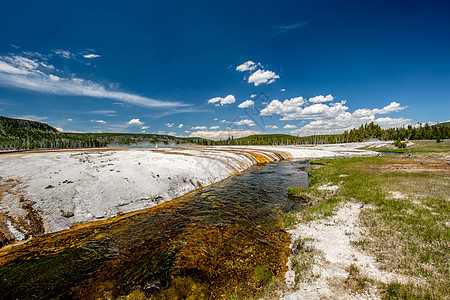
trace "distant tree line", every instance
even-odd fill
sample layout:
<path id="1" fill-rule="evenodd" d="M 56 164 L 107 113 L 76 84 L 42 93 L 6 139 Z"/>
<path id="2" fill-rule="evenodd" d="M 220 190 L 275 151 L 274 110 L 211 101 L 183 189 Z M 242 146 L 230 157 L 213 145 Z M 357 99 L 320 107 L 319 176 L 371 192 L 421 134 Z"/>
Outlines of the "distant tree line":
<path id="1" fill-rule="evenodd" d="M 444 123 L 431 126 L 427 124 L 418 124 L 417 128 L 410 125 L 406 128 L 402 127 L 383 129 L 378 125 L 373 123 L 362 125 L 358 128 L 346 131 L 342 134 L 326 135 L 313 135 L 304 137 L 280 134 L 254 135 L 238 138 L 231 137 L 225 140 L 208 142 L 213 145 L 304 145 L 327 144 L 341 143 L 360 142 L 373 139 L 384 140 L 409 140 L 432 139 L 440 140 L 450 138 L 450 123 Z"/>
<path id="2" fill-rule="evenodd" d="M 384 129 L 373 123 L 362 125 L 358 128 L 346 131 L 342 134 L 326 135 L 315 135 L 303 137 L 283 134 L 255 135 L 239 138 L 231 137 L 225 140 L 215 141 L 199 138 L 184 138 L 165 135 L 149 134 L 103 133 L 63 133 L 51 126 L 40 122 L 9 118 L 0 116 L 0 150 L 45 149 L 86 148 L 113 146 L 124 146 L 154 144 L 175 145 L 195 144 L 202 145 L 306 145 L 343 143 L 367 141 L 372 139 L 401 141 L 406 140 L 433 139 L 440 140 L 450 138 L 450 123 L 444 123 L 435 125 L 421 124 L 417 127 L 413 126 Z"/>

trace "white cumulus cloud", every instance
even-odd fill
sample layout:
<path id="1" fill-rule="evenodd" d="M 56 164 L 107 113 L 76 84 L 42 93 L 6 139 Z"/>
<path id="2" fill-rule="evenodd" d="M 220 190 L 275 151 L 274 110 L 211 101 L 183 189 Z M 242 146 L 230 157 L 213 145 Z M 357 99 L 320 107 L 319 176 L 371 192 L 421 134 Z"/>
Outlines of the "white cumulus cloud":
<path id="1" fill-rule="evenodd" d="M 375 114 L 386 114 L 406 109 L 396 102 L 392 102 L 388 105 L 382 108 L 369 109 L 365 108 L 358 109 L 350 113 L 345 101 L 327 104 L 321 103 L 316 103 L 309 105 L 299 102 L 299 105 L 294 105 L 290 102 L 282 103 L 275 99 L 260 112 L 261 115 L 269 115 L 276 114 L 282 116 L 281 120 L 311 120 L 309 123 L 302 127 L 291 131 L 291 134 L 309 135 L 316 134 L 336 134 L 356 128 L 363 124 L 373 122 L 379 125 L 383 128 L 403 126 L 411 122 L 411 119 L 401 118 L 392 118 L 388 117 L 382 118 L 377 118 Z"/>
<path id="2" fill-rule="evenodd" d="M 270 84 L 274 82 L 275 80 L 280 78 L 280 76 L 271 71 L 265 70 L 257 70 L 249 76 L 248 81 L 248 83 L 252 83 L 256 86 L 260 85 L 261 84 Z"/>
<path id="3" fill-rule="evenodd" d="M 399 105 L 401 104 L 396 102 L 391 102 L 390 104 L 386 106 L 381 109 L 374 109 L 373 112 L 377 114 L 386 114 L 394 112 L 400 111 L 406 108 Z"/>
<path id="4" fill-rule="evenodd" d="M 382 118 L 377 118 L 376 114 L 387 114 L 397 112 L 406 108 L 406 106 L 402 106 L 397 102 L 392 102 L 384 107 L 371 109 L 365 108 L 356 109 L 355 111 L 350 112 L 345 100 L 338 102 L 330 102 L 336 99 L 331 95 L 324 96 L 320 95 L 306 100 L 302 97 L 297 97 L 286 100 L 282 102 L 278 100 L 273 100 L 260 111 L 260 116 L 266 116 L 279 115 L 282 120 L 311 120 L 306 125 L 298 129 L 293 125 L 287 125 L 283 127 L 286 129 L 292 129 L 291 134 L 311 135 L 312 134 L 334 134 L 339 133 L 356 128 L 363 124 L 373 122 L 384 128 L 402 126 L 407 124 L 412 120 L 404 118 L 392 118 L 388 117 Z"/>
<path id="5" fill-rule="evenodd" d="M 244 126 L 256 126 L 255 122 L 253 120 L 247 119 L 241 119 L 243 120 L 235 121 L 229 121 L 223 120 L 220 122 L 224 123 L 237 125 L 240 126 L 246 125 Z"/>
<path id="6" fill-rule="evenodd" d="M 132 119 L 126 124 L 131 125 L 139 125 L 139 126 L 144 124 L 144 122 L 141 122 L 140 119 Z"/>
<path id="7" fill-rule="evenodd" d="M 184 124 L 180 124 L 176 127 L 181 128 L 185 127 L 184 126 Z"/>
<path id="8" fill-rule="evenodd" d="M 334 98 L 330 93 L 329 95 L 323 96 L 321 95 L 310 98 L 309 99 L 308 101 L 311 103 L 318 103 L 329 102 L 334 100 Z"/>
<path id="9" fill-rule="evenodd" d="M 261 65 L 260 63 L 256 63 L 252 61 L 247 61 L 242 64 L 236 67 L 236 71 L 242 72 L 247 71 L 251 71 L 255 70 L 258 66 L 262 66 Z"/>
<path id="10" fill-rule="evenodd" d="M 241 120 L 234 122 L 230 122 L 233 124 L 238 125 L 255 126 L 255 124 L 253 120 L 245 119 Z"/>
<path id="11" fill-rule="evenodd" d="M 285 115 L 292 115 L 297 113 L 306 102 L 304 98 L 302 97 L 294 97 L 296 98 L 287 99 L 282 102 L 278 100 L 274 100 L 269 103 L 265 108 L 261 110 L 260 115 L 263 116 L 270 116 L 274 114 Z"/>
<path id="12" fill-rule="evenodd" d="M 297 126 L 288 124 L 283 127 L 285 129 L 292 129 L 297 128 Z"/>
<path id="13" fill-rule="evenodd" d="M 238 105 L 238 108 L 247 108 L 254 105 L 254 101 L 252 100 L 247 100 Z"/>
<path id="14" fill-rule="evenodd" d="M 208 128 L 205 126 L 194 126 L 196 127 L 191 127 L 192 130 L 205 130 Z"/>
<path id="15" fill-rule="evenodd" d="M 232 95 L 227 95 L 227 96 L 223 98 L 221 97 L 215 97 L 208 100 L 208 103 L 213 104 L 219 105 L 220 104 L 221 106 L 234 103 L 236 100 L 234 96 Z"/>
<path id="16" fill-rule="evenodd" d="M 411 124 L 412 119 L 403 118 L 403 117 L 398 118 L 382 117 L 384 118 L 379 118 L 375 119 L 374 123 L 378 124 L 380 127 L 385 128 L 399 127 L 403 127 L 409 124 Z"/>
<path id="17" fill-rule="evenodd" d="M 191 132 L 189 137 L 199 137 L 209 139 L 217 140 L 222 139 L 226 139 L 230 137 L 238 138 L 250 135 L 258 134 L 260 133 L 259 131 L 249 130 L 229 130 L 213 131 L 203 130 L 201 131 Z"/>
<path id="18" fill-rule="evenodd" d="M 150 127 L 148 126 L 142 126 L 141 129 L 144 130 L 148 129 Z"/>
<path id="19" fill-rule="evenodd" d="M 273 129 L 277 129 L 279 128 L 275 125 L 267 125 L 264 127 L 268 128 Z"/>

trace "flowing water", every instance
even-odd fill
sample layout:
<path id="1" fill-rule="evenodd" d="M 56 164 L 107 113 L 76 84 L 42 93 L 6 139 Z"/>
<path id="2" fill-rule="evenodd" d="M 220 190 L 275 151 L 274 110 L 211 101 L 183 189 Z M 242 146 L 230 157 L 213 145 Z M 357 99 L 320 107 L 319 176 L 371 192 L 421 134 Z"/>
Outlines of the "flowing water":
<path id="1" fill-rule="evenodd" d="M 289 254 L 290 237 L 282 228 L 282 221 L 285 214 L 293 210 L 302 208 L 302 203 L 287 198 L 287 187 L 306 187 L 308 183 L 307 173 L 300 170 L 308 162 L 297 160 L 255 166 L 243 173 L 203 189 L 147 210 L 81 226 L 64 232 L 36 238 L 26 244 L 14 247 L 0 255 L 0 294 L 7 298 L 37 297 L 42 298 L 116 298 L 127 295 L 139 298 L 186 299 L 229 298 L 233 292 L 241 296 L 253 296 L 262 291 L 273 276 L 283 276 Z"/>

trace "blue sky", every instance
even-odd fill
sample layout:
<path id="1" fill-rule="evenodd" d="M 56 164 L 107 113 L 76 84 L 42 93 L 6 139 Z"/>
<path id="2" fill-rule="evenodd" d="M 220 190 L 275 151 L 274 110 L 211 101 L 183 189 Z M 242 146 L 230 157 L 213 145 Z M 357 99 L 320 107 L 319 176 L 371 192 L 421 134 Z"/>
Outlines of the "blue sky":
<path id="1" fill-rule="evenodd" d="M 2 4 L 0 15 L 0 115 L 27 118 L 45 122 L 65 131 L 96 132 L 125 132 L 168 133 L 180 136 L 200 136 L 215 139 L 259 133 L 285 133 L 299 135 L 339 133 L 373 120 L 384 128 L 409 124 L 442 122 L 450 119 L 450 4 L 446 1 L 300 1 L 221 1 L 157 1 L 9 1 Z"/>

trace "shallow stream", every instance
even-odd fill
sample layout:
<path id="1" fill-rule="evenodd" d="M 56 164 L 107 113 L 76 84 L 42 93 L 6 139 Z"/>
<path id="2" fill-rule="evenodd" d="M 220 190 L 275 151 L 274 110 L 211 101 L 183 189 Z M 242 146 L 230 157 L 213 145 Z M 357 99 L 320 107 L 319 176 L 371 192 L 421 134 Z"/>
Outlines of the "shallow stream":
<path id="1" fill-rule="evenodd" d="M 0 253 L 0 294 L 7 298 L 37 297 L 42 298 L 116 298 L 128 295 L 159 299 L 195 299 L 222 298 L 229 299 L 231 294 L 236 293 L 240 296 L 254 296 L 263 291 L 274 276 L 283 277 L 289 252 L 290 237 L 282 228 L 282 221 L 285 214 L 295 209 L 302 209 L 302 203 L 287 198 L 287 187 L 306 187 L 308 183 L 307 173 L 299 170 L 309 162 L 302 160 L 291 160 L 256 166 L 242 173 L 221 182 L 147 210 L 81 226 L 63 232 L 36 238 L 25 244 Z"/>

